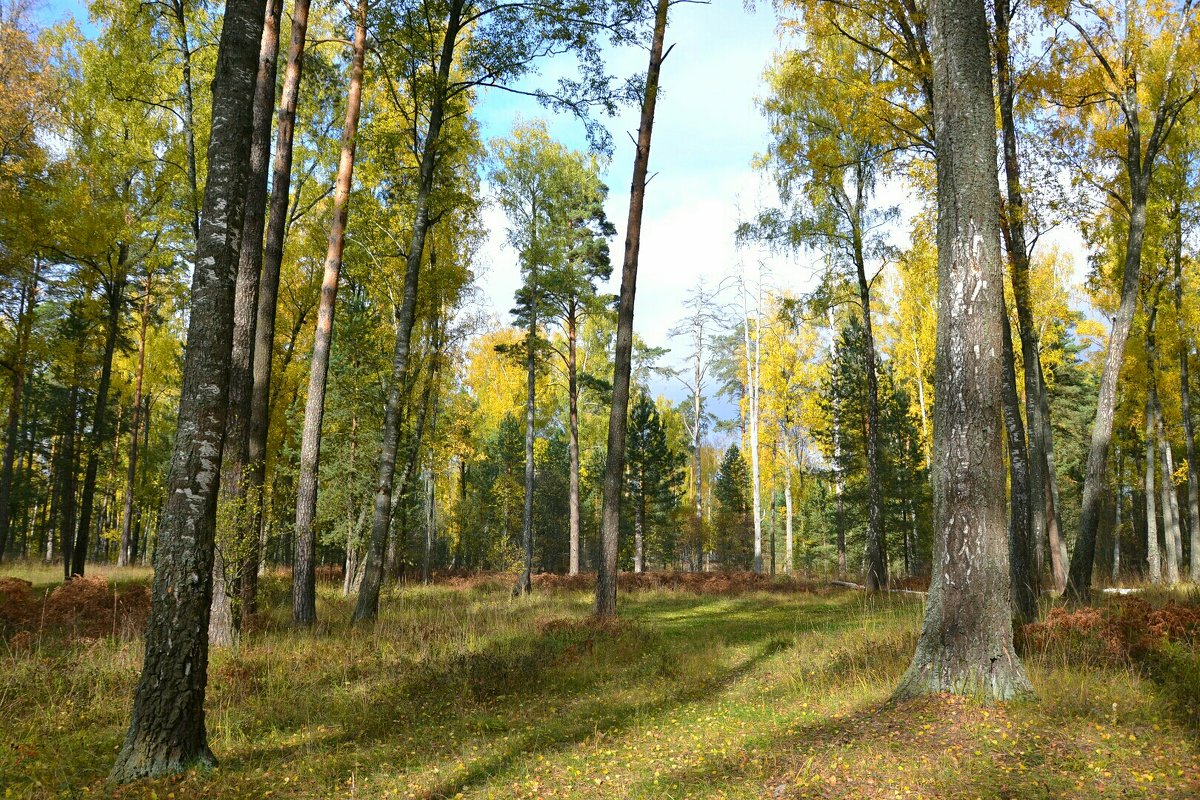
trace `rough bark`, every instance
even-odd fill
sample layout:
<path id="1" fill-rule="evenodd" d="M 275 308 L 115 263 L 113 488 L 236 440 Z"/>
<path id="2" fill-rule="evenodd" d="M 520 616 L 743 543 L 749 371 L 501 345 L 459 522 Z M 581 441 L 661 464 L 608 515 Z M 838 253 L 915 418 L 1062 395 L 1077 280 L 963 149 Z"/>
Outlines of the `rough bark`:
<path id="1" fill-rule="evenodd" d="M 356 140 L 360 112 L 366 43 L 367 0 L 360 0 L 356 15 L 346 112 L 342 136 L 342 146 L 333 201 L 332 220 L 325 262 L 312 355 L 300 454 L 295 527 L 296 541 L 292 582 L 292 620 L 299 625 L 311 625 L 316 621 L 315 592 L 316 516 L 319 460 L 326 389 L 338 284 L 344 251 L 350 193 L 352 186 Z"/>
<path id="2" fill-rule="evenodd" d="M 1032 690 L 1013 646 L 1006 527 L 1005 481 L 1001 438 L 1002 347 L 1001 316 L 1002 280 L 994 113 L 987 25 L 983 0 L 933 0 L 930 6 L 937 167 L 939 290 L 933 472 L 935 539 L 933 571 L 922 630 L 914 658 L 895 693 L 898 698 L 941 692 L 976 695 L 991 699 L 1007 699 Z"/>
<path id="3" fill-rule="evenodd" d="M 624 468 L 633 332 L 634 306 L 642 221 L 655 110 L 658 92 L 670 0 L 657 0 L 655 22 L 636 144 L 618 310 L 614 363 L 613 391 L 610 412 L 603 490 L 601 529 L 601 549 L 598 563 L 594 612 L 599 618 L 616 616 L 620 503 Z"/>
<path id="4" fill-rule="evenodd" d="M 265 7 L 261 0 L 227 0 L 213 84 L 211 136 L 207 154 L 208 172 L 192 283 L 187 346 L 185 350 L 177 432 L 157 541 L 151 611 L 146 634 L 143 670 L 135 692 L 131 723 L 110 776 L 113 781 L 126 781 L 216 764 L 207 742 L 204 713 L 214 533 L 227 402 L 236 266 L 251 142 L 252 98 Z"/>
<path id="5" fill-rule="evenodd" d="M 126 278 L 124 270 L 128 255 L 128 246 L 123 244 L 119 246 L 114 274 L 107 279 L 107 298 L 106 331 L 101 366 L 91 430 L 87 449 L 88 453 L 80 503 L 80 517 L 72 554 L 71 569 L 72 576 L 84 576 L 92 518 L 100 452 L 101 447 L 107 435 L 108 413 L 108 395 L 110 390 L 113 360 L 119 335 L 120 313 L 123 301 Z"/>
<path id="6" fill-rule="evenodd" d="M 376 482 L 370 544 L 367 551 L 364 576 L 353 617 L 356 623 L 373 621 L 377 616 L 384 557 L 392 507 L 392 488 L 394 483 L 403 389 L 408 368 L 411 336 L 415 321 L 419 276 L 427 235 L 432 223 L 429 205 L 435 174 L 456 43 L 461 31 L 464 0 L 451 0 L 431 98 L 429 118 L 420 165 L 411 242 L 407 253 L 403 297 L 397 320 L 397 334 L 392 366 L 391 384 L 385 406 L 383 440 Z"/>
<path id="7" fill-rule="evenodd" d="M 252 530 L 256 535 L 247 543 L 248 548 L 242 568 L 241 603 L 243 616 L 252 615 L 257 609 L 257 581 L 263 537 L 267 439 L 270 425 L 271 385 L 278 294 L 289 203 L 296 114 L 302 75 L 309 6 L 309 0 L 296 0 L 293 7 L 291 32 L 277 122 L 268 217 L 258 291 L 253 353 L 253 377 L 245 475 L 245 495 L 252 498 L 253 508 Z"/>

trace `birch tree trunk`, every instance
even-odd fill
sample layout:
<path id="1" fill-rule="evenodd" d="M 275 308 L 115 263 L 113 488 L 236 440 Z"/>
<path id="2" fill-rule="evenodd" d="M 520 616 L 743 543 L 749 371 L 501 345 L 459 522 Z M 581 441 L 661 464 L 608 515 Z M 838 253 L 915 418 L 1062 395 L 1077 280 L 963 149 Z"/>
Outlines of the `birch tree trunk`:
<path id="1" fill-rule="evenodd" d="M 214 533 L 227 401 L 237 257 L 251 142 L 252 99 L 265 7 L 261 0 L 227 0 L 212 91 L 212 124 L 208 155 L 208 173 L 192 283 L 188 337 L 185 351 L 177 430 L 167 486 L 167 498 L 159 526 L 150 617 L 146 631 L 144 664 L 135 693 L 131 723 L 109 778 L 118 782 L 211 766 L 217 762 L 207 743 L 204 712 Z"/>
<path id="2" fill-rule="evenodd" d="M 1151 584 L 1158 584 L 1162 582 L 1162 569 L 1159 543 L 1155 492 L 1155 405 L 1153 397 L 1148 393 L 1145 408 L 1145 450 L 1144 459 L 1145 463 L 1144 482 L 1146 524 L 1147 536 L 1147 566 Z"/>
<path id="3" fill-rule="evenodd" d="M 573 576 L 579 574 L 580 560 L 580 464 L 578 413 L 577 336 L 577 320 L 573 313 L 568 321 L 567 332 L 568 367 L 569 437 L 569 538 L 569 575 Z"/>
<path id="4" fill-rule="evenodd" d="M 1001 324 L 1002 280 L 994 114 L 988 32 L 983 0 L 933 0 L 930 6 L 935 128 L 937 157 L 939 309 L 937 325 L 936 407 L 933 475 L 935 539 L 933 571 L 922 630 L 913 660 L 895 693 L 900 698 L 944 691 L 1004 700 L 1032 690 L 1013 645 L 1006 526 L 1005 481 L 1001 438 L 1003 365 Z"/>
<path id="5" fill-rule="evenodd" d="M 654 118 L 659 86 L 670 0 L 657 0 L 655 22 L 642 104 L 633 170 L 618 312 L 614 360 L 614 374 L 604 477 L 601 526 L 601 550 L 598 564 L 594 612 L 597 617 L 615 617 L 617 604 L 618 550 L 621 494 L 625 455 L 633 332 L 634 307 L 642 222 Z"/>
<path id="6" fill-rule="evenodd" d="M 352 187 L 357 133 L 360 113 L 366 44 L 367 1 L 360 0 L 355 17 L 355 27 L 346 112 L 342 136 L 342 146 L 333 201 L 332 220 L 326 255 L 312 356 L 301 446 L 296 511 L 296 546 L 293 565 L 292 592 L 292 620 L 296 625 L 311 626 L 316 620 L 315 597 L 316 538 L 315 523 L 317 500 L 319 460 L 325 397 L 338 285 L 343 256 L 348 216 L 349 197 Z"/>

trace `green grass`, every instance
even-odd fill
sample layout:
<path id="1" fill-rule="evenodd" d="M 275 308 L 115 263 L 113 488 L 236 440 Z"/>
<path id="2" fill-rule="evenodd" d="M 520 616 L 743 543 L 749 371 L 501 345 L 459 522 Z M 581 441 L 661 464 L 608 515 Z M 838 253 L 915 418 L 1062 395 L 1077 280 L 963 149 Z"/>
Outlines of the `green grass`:
<path id="1" fill-rule="evenodd" d="M 513 601 L 505 581 L 474 588 L 405 588 L 386 597 L 378 625 L 364 632 L 347 626 L 351 605 L 332 588 L 322 589 L 318 610 L 323 623 L 312 633 L 286 627 L 287 586 L 272 578 L 263 587 L 271 609 L 261 630 L 246 634 L 238 650 L 212 653 L 207 724 L 219 769 L 125 787 L 106 786 L 105 778 L 124 731 L 141 655 L 141 641 L 63 641 L 46 634 L 17 649 L 0 643 L 0 796 L 29 797 L 544 797 L 601 798 L 768 797 L 993 798 L 1200 797 L 1200 770 L 1194 690 L 1200 687 L 1200 659 L 1194 646 L 1171 645 L 1149 665 L 1114 664 L 1070 647 L 1046 647 L 1026 657 L 1039 699 L 996 708 L 942 697 L 892 707 L 885 702 L 910 658 L 922 614 L 919 598 L 867 598 L 862 593 L 697 595 L 656 590 L 622 594 L 620 623 L 602 627 L 587 622 L 591 596 L 585 592 L 551 591 Z"/>

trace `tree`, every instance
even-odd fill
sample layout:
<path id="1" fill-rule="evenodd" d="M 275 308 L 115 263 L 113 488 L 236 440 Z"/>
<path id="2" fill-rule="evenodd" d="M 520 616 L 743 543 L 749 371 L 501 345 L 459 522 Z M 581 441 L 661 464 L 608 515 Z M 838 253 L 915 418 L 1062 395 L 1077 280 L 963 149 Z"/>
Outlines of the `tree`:
<path id="1" fill-rule="evenodd" d="M 879 176 L 891 169 L 894 150 L 901 146 L 893 129 L 860 112 L 856 87 L 883 80 L 890 62 L 869 49 L 864 57 L 861 48 L 840 36 L 814 36 L 804 50 L 794 51 L 769 74 L 773 94 L 764 105 L 774 138 L 764 166 L 770 168 L 786 208 L 764 211 L 753 225 L 743 226 L 743 235 L 765 240 L 782 249 L 816 248 L 826 256 L 829 266 L 818 294 L 834 305 L 843 302 L 843 280 L 851 283 L 860 310 L 865 344 L 867 396 L 867 453 L 869 505 L 866 584 L 871 591 L 885 587 L 888 580 L 887 548 L 881 483 L 880 420 L 878 357 L 872 314 L 872 285 L 876 275 L 868 275 L 868 261 L 886 263 L 892 252 L 882 228 L 896 215 L 894 209 L 872 207 L 871 202 Z"/>
<path id="2" fill-rule="evenodd" d="M 484 87 L 512 88 L 512 84 L 532 71 L 538 60 L 556 53 L 575 52 L 584 71 L 580 81 L 565 79 L 558 94 L 536 89 L 535 96 L 552 106 L 583 115 L 592 105 L 613 105 L 614 95 L 606 79 L 593 68 L 598 62 L 597 39 L 603 32 L 621 40 L 637 16 L 635 4 L 600 2 L 581 8 L 540 1 L 518 4 L 464 0 L 420 0 L 385 24 L 383 34 L 402 30 L 414 43 L 406 49 L 401 61 L 407 68 L 396 73 L 412 76 L 411 94 L 421 99 L 420 134 L 414 138 L 418 166 L 410 239 L 407 249 L 402 298 L 399 304 L 391 380 L 384 419 L 383 444 L 378 465 L 371 533 L 363 582 L 354 613 L 355 622 L 372 621 L 377 615 L 382 563 L 387 544 L 402 389 L 408 369 L 412 330 L 415 322 L 419 281 L 429 230 L 438 217 L 429 203 L 446 141 L 442 126 L 458 114 L 455 104 L 465 102 L 471 92 Z"/>
<path id="3" fill-rule="evenodd" d="M 644 572 L 652 539 L 657 546 L 653 548 L 664 556 L 675 549 L 670 542 L 658 542 L 657 527 L 677 504 L 682 477 L 681 456 L 672 448 L 666 429 L 655 404 L 643 390 L 634 402 L 630 414 L 626 466 L 627 470 L 626 489 L 633 508 L 634 524 L 634 573 Z"/>
<path id="4" fill-rule="evenodd" d="M 1100 7 L 1084 4 L 1085 18 L 1067 15 L 1067 21 L 1080 37 L 1067 43 L 1068 53 L 1056 62 L 1056 73 L 1064 76 L 1063 96 L 1085 126 L 1103 126 L 1121 135 L 1096 135 L 1096 158 L 1118 165 L 1124 179 L 1119 184 L 1102 183 L 1098 186 L 1128 220 L 1120 282 L 1120 298 L 1107 347 L 1089 449 L 1078 536 L 1070 565 L 1066 595 L 1074 602 L 1089 601 L 1095 551 L 1103 497 L 1119 375 L 1136 308 L 1147 221 L 1147 209 L 1158 159 L 1183 110 L 1193 101 L 1200 87 L 1191 71 L 1178 65 L 1191 62 L 1197 47 L 1190 0 L 1177 10 L 1165 5 L 1152 10 L 1136 3 Z M 1118 119 L 1110 129 L 1110 114 Z"/>
<path id="5" fill-rule="evenodd" d="M 345 244 L 350 192 L 352 187 L 356 141 L 361 103 L 366 44 L 367 0 L 360 0 L 355 16 L 355 30 L 341 152 L 333 201 L 333 212 L 324 269 L 306 401 L 296 511 L 296 546 L 293 570 L 293 622 L 299 625 L 312 625 L 315 621 L 315 520 L 317 499 L 317 476 L 321 438 L 321 430 L 337 291 Z"/>
<path id="6" fill-rule="evenodd" d="M 603 499 L 601 523 L 601 551 L 598 563 L 594 612 L 597 617 L 614 617 L 616 613 L 617 587 L 617 566 L 621 485 L 623 477 L 633 335 L 633 320 L 641 229 L 653 126 L 662 64 L 669 51 L 664 52 L 664 42 L 671 0 L 657 0 L 653 33 L 642 103 L 634 163 L 618 309 L 608 441 L 603 483 Z"/>
<path id="7" fill-rule="evenodd" d="M 567 371 L 572 482 L 570 505 L 573 561 L 577 572 L 579 525 L 576 343 L 581 307 L 595 296 L 594 282 L 609 271 L 604 237 L 609 228 L 601 207 L 605 192 L 596 158 L 572 151 L 552 140 L 542 122 L 516 127 L 511 139 L 493 143 L 497 163 L 491 174 L 499 200 L 510 221 L 508 241 L 517 250 L 525 283 L 517 292 L 515 314 L 525 328 L 526 394 L 526 454 L 523 538 L 525 565 L 515 592 L 529 593 L 533 554 L 534 439 L 538 350 L 543 347 L 539 320 L 554 314 L 560 315 L 567 338 L 564 362 Z"/>
<path id="8" fill-rule="evenodd" d="M 204 713 L 214 533 L 227 402 L 237 256 L 249 163 L 253 89 L 265 7 L 255 0 L 227 0 L 213 85 L 212 124 L 207 160 L 208 170 L 191 294 L 192 301 L 177 431 L 166 505 L 160 521 L 150 619 L 147 626 L 145 659 L 135 695 L 131 722 L 110 777 L 119 783 L 145 776 L 155 776 L 217 763 L 207 743 Z"/>
<path id="9" fill-rule="evenodd" d="M 934 509 L 936 534 L 933 572 L 922 630 L 912 662 L 895 693 L 898 698 L 945 691 L 1004 700 L 1032 690 L 1013 645 L 1006 541 L 1005 486 L 1001 444 L 1001 264 L 994 112 L 987 25 L 982 0 L 933 0 L 930 10 L 934 122 L 938 151 L 938 245 L 939 301 L 934 456 Z"/>

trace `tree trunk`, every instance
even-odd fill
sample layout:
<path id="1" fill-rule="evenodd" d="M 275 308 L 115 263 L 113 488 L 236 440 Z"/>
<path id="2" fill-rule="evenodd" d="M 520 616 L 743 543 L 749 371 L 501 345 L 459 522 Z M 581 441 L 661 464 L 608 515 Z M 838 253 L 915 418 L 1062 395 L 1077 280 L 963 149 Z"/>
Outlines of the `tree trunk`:
<path id="1" fill-rule="evenodd" d="M 191 66 L 192 50 L 190 46 L 186 17 L 185 0 L 172 0 L 171 7 L 174 23 L 177 27 L 175 32 L 176 44 L 181 60 L 183 105 L 182 126 L 185 139 L 185 148 L 189 195 L 189 214 L 193 239 L 198 243 L 201 230 L 201 219 L 200 196 L 197 165 L 194 111 L 194 96 Z"/>
<path id="2" fill-rule="evenodd" d="M 670 0 L 657 0 L 655 22 L 640 118 L 633 172 L 618 312 L 614 360 L 614 376 L 603 487 L 601 530 L 601 551 L 598 563 L 594 612 L 599 618 L 616 616 L 620 504 L 625 455 L 632 347 L 634 306 L 642 221 L 653 125 L 662 62 L 665 56 L 663 50 Z"/>
<path id="3" fill-rule="evenodd" d="M 261 0 L 227 0 L 212 88 L 212 119 L 207 178 L 194 270 L 175 446 L 167 484 L 167 499 L 159 525 L 150 617 L 146 632 L 143 670 L 135 692 L 131 723 L 109 778 L 119 782 L 215 765 L 216 760 L 207 744 L 204 713 L 214 534 L 227 403 L 237 257 L 251 142 L 252 99 L 265 6 Z"/>
<path id="4" fill-rule="evenodd" d="M 862 317 L 867 385 L 867 415 L 868 521 L 866 552 L 867 569 L 866 586 L 871 592 L 886 589 L 888 582 L 888 565 L 886 535 L 883 519 L 883 505 L 879 442 L 880 412 L 876 353 L 871 314 L 870 285 L 867 278 L 861 233 L 861 217 L 865 201 L 864 177 L 860 166 L 856 173 L 856 200 L 853 206 L 855 210 L 853 248 Z"/>
<path id="5" fill-rule="evenodd" d="M 569 435 L 569 500 L 570 530 L 569 553 L 569 575 L 573 576 L 579 574 L 580 526 L 580 463 L 578 421 L 577 335 L 577 321 L 573 315 L 567 325 L 568 371 Z"/>
<path id="6" fill-rule="evenodd" d="M 40 268 L 40 261 L 35 258 L 31 277 L 22 290 L 12 368 L 12 386 L 6 431 L 6 440 L 2 466 L 0 470 L 0 561 L 2 561 L 8 544 L 11 515 L 12 490 L 22 399 L 27 377 L 25 372 L 26 358 L 36 300 Z"/>
<path id="7" fill-rule="evenodd" d="M 276 69 L 282 0 L 267 0 L 253 101 L 250 164 L 240 241 L 234 304 L 234 326 L 225 448 L 223 452 L 220 503 L 226 507 L 229 530 L 218 539 L 214 557 L 213 608 L 210 617 L 210 645 L 231 646 L 236 639 L 240 617 L 232 601 L 246 566 L 246 556 L 257 537 L 250 506 L 254 497 L 246 493 L 244 471 L 248 455 L 253 377 L 253 359 L 258 293 L 262 264 L 262 245 L 270 154 L 271 121 L 276 83 Z"/>
<path id="8" fill-rule="evenodd" d="M 1030 260 L 1025 225 L 1026 214 L 1022 188 L 1014 110 L 1014 87 L 1009 36 L 1011 11 L 1010 0 L 994 2 L 997 91 L 1002 134 L 1005 187 L 1002 222 L 1006 237 L 1023 363 L 1025 398 L 1027 444 L 1025 448 L 1026 480 L 1019 486 L 1015 479 L 1012 486 L 1014 517 L 1019 503 L 1025 507 L 1024 557 L 1029 563 L 1013 567 L 1015 608 L 1035 611 L 1043 562 L 1037 556 L 1046 532 L 1046 508 L 1044 503 L 1047 463 L 1048 413 L 1043 417 L 1045 387 L 1041 379 L 1040 351 L 1030 292 Z M 1060 592 L 1065 584 L 1065 568 L 1055 570 L 1056 586 Z M 1056 524 L 1053 560 L 1066 550 L 1056 548 L 1060 540 Z M 1010 523 L 1010 536 L 1018 531 Z M 1010 559 L 1018 552 L 1010 548 Z M 1030 592 L 1034 601 L 1029 606 Z M 1017 582 L 1018 572 L 1023 581 Z"/>
<path id="9" fill-rule="evenodd" d="M 105 340 L 91 432 L 88 445 L 88 455 L 80 506 L 80 519 L 72 553 L 71 576 L 83 576 L 89 539 L 101 445 L 106 436 L 108 395 L 111 383 L 112 365 L 119 332 L 120 314 L 126 279 L 124 272 L 128 253 L 128 245 L 120 244 L 116 272 L 109 278 L 107 287 L 108 303 Z"/>
<path id="10" fill-rule="evenodd" d="M 937 158 L 939 299 L 933 470 L 935 531 L 934 567 L 923 627 L 914 658 L 895 695 L 901 698 L 942 691 L 1004 700 L 1032 690 L 1013 646 L 1006 527 L 1005 482 L 1001 432 L 1003 375 L 1001 318 L 1002 284 L 994 114 L 987 24 L 982 0 L 933 0 L 930 10 Z"/>
<path id="11" fill-rule="evenodd" d="M 634 498 L 634 574 L 641 574 L 644 570 L 645 559 L 644 552 L 645 524 L 645 477 L 644 473 L 638 476 L 638 484 Z"/>
<path id="12" fill-rule="evenodd" d="M 759 414 L 761 319 L 756 319 L 752 351 L 749 309 L 745 302 L 745 287 L 743 282 L 744 336 L 746 371 L 746 389 L 749 396 L 748 413 L 751 462 L 751 482 L 754 538 L 753 542 L 754 552 L 753 569 L 756 574 L 761 574 L 763 569 L 762 546 L 761 478 L 760 471 L 759 440 Z M 761 314 L 761 289 L 760 301 L 757 305 L 757 311 Z"/>
<path id="13" fill-rule="evenodd" d="M 535 470 L 534 459 L 536 380 L 537 317 L 538 287 L 537 264 L 530 262 L 529 267 L 529 321 L 526 343 L 526 386 L 524 487 L 522 528 L 523 568 L 513 592 L 514 596 L 530 594 L 531 590 L 531 578 L 533 555 L 533 505 Z"/>
<path id="14" fill-rule="evenodd" d="M 1179 583 L 1183 560 L 1178 501 L 1173 481 L 1174 463 L 1170 444 L 1165 432 L 1161 407 L 1156 405 L 1155 414 L 1159 452 L 1159 465 L 1160 471 L 1164 541 L 1166 549 L 1167 583 L 1173 586 Z"/>
<path id="15" fill-rule="evenodd" d="M 1036 622 L 1038 615 L 1038 594 L 1036 568 L 1031 555 L 1031 499 L 1029 459 L 1024 425 L 1022 420 L 1016 386 L 1015 357 L 1008 315 L 1001 296 L 1001 329 L 1003 344 L 1003 362 L 1004 376 L 1002 398 L 1009 456 L 1010 494 L 1011 498 L 1008 533 L 1010 575 L 1012 590 L 1012 605 L 1015 616 L 1022 623 Z"/>
<path id="16" fill-rule="evenodd" d="M 292 598 L 292 619 L 295 624 L 309 626 L 316 621 L 315 594 L 316 516 L 319 460 L 325 397 L 337 291 L 346 235 L 349 196 L 352 186 L 356 140 L 360 111 L 366 43 L 367 1 L 360 0 L 356 15 L 351 68 L 340 160 L 333 203 L 332 221 L 328 244 L 313 348 L 301 446 L 296 511 L 296 548 L 293 567 Z"/>
<path id="17" fill-rule="evenodd" d="M 1114 494 L 1115 514 L 1113 533 L 1112 568 L 1112 581 L 1114 585 L 1119 585 L 1120 579 L 1121 557 L 1121 537 L 1122 519 L 1123 489 L 1121 476 L 1124 468 L 1118 466 L 1118 477 L 1116 489 Z"/>
<path id="18" fill-rule="evenodd" d="M 291 31 L 278 117 L 264 253 L 259 282 L 254 335 L 251 405 L 246 459 L 245 492 L 253 507 L 251 530 L 255 533 L 248 541 L 240 588 L 242 613 L 245 618 L 257 611 L 257 581 L 263 542 L 267 438 L 270 424 L 271 384 L 278 293 L 289 204 L 296 113 L 302 74 L 310 0 L 296 0 L 293 7 Z"/>
<path id="19" fill-rule="evenodd" d="M 64 413 L 61 453 L 61 460 L 59 469 L 60 481 L 60 551 L 63 562 L 63 580 L 70 580 L 75 533 L 76 503 L 76 483 L 77 477 L 75 447 L 77 415 L 78 378 L 76 374 L 67 393 L 67 406 Z"/>
<path id="20" fill-rule="evenodd" d="M 391 383 L 385 408 L 382 448 L 376 482 L 370 544 L 366 554 L 365 572 L 353 617 L 355 623 L 373 621 L 377 615 L 383 563 L 390 521 L 403 387 L 408 369 L 411 335 L 415 320 L 420 269 L 431 220 L 429 204 L 441 142 L 440 137 L 447 99 L 449 79 L 461 26 L 464 0 L 451 0 L 432 95 L 429 118 L 420 165 L 412 237 L 406 260 L 403 299 L 397 319 L 397 333 L 392 368 Z"/>
<path id="21" fill-rule="evenodd" d="M 1187 467 L 1187 485 L 1188 529 L 1190 541 L 1190 561 L 1189 578 L 1194 583 L 1200 583 L 1200 476 L 1196 473 L 1200 468 L 1200 461 L 1197 457 L 1194 423 L 1191 408 L 1189 369 L 1189 355 L 1191 351 L 1191 336 L 1184 323 L 1183 310 L 1182 243 L 1182 214 L 1177 210 L 1175 214 L 1174 261 L 1174 295 L 1179 353 L 1181 412 Z"/>
<path id="22" fill-rule="evenodd" d="M 1120 306 L 1114 319 L 1103 368 L 1085 475 L 1079 531 L 1070 565 L 1066 595 L 1072 602 L 1089 602 L 1097 532 L 1101 509 L 1104 484 L 1106 480 L 1108 450 L 1111 441 L 1118 379 L 1124 356 L 1124 351 L 1135 314 L 1140 277 L 1141 258 L 1147 219 L 1147 198 L 1150 180 L 1148 171 L 1130 166 L 1130 214 L 1123 271 Z M 1136 138 L 1136 126 L 1129 136 Z"/>
<path id="23" fill-rule="evenodd" d="M 143 298 L 141 313 L 130 436 L 130 440 L 124 501 L 120 528 L 121 532 L 120 549 L 118 560 L 119 567 L 132 565 L 134 556 L 133 527 L 134 496 L 136 485 L 139 437 L 141 425 L 141 414 L 143 402 L 143 389 L 146 355 L 147 335 L 153 279 L 153 273 L 149 272 L 147 277 Z"/>
<path id="24" fill-rule="evenodd" d="M 785 523 L 785 553 L 783 565 L 785 574 L 792 575 L 794 570 L 793 514 L 793 500 L 791 484 L 791 444 L 785 440 L 785 444 L 788 448 L 788 454 L 785 462 L 787 467 L 784 479 Z"/>
<path id="25" fill-rule="evenodd" d="M 1148 393 L 1145 408 L 1145 467 L 1144 478 L 1145 510 L 1147 537 L 1147 564 L 1150 582 L 1157 585 L 1162 582 L 1162 569 L 1158 538 L 1157 514 L 1155 492 L 1155 405 L 1153 397 Z"/>

